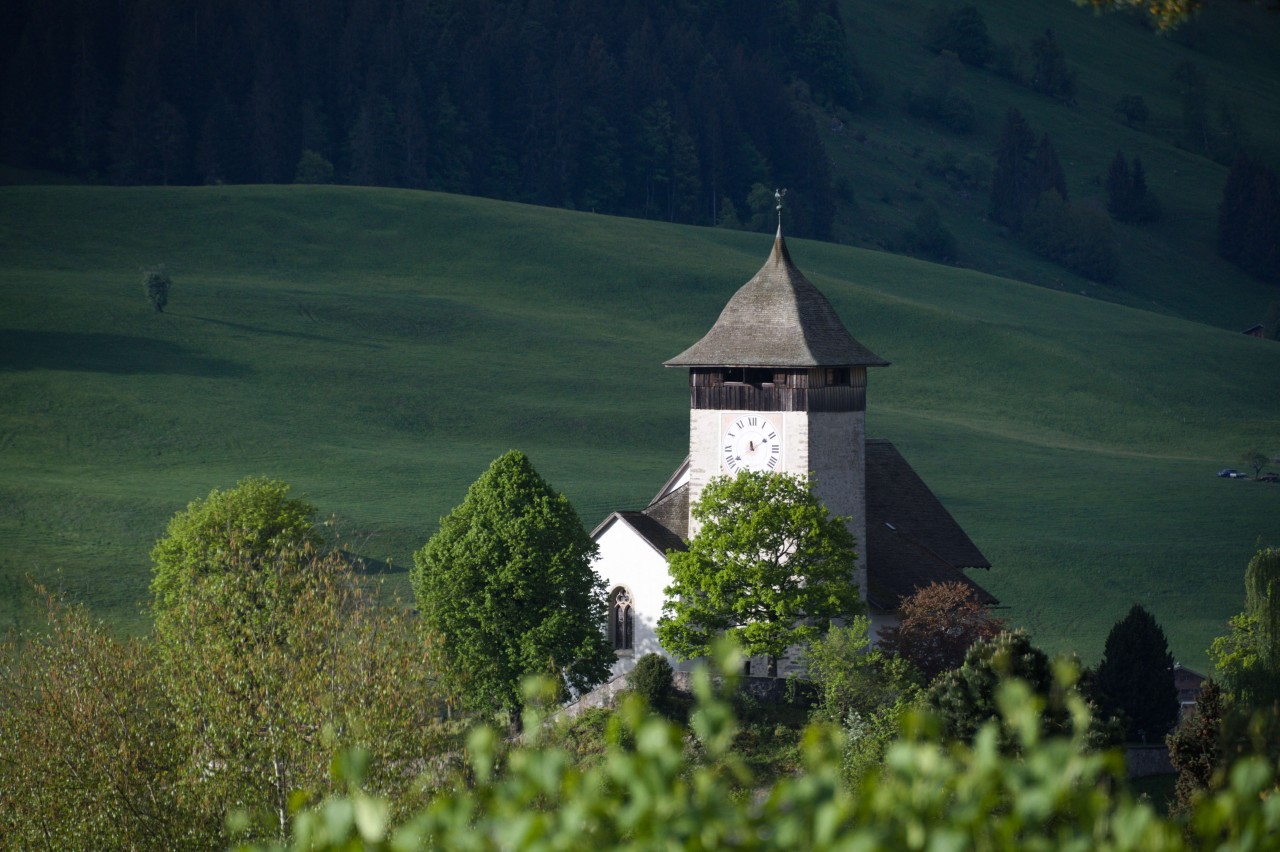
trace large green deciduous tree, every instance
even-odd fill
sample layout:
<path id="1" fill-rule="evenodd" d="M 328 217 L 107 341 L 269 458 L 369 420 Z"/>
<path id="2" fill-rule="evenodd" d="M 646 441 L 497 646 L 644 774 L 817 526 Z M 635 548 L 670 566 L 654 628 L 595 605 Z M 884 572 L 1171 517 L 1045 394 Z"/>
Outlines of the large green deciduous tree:
<path id="1" fill-rule="evenodd" d="M 1213 642 L 1210 652 L 1215 671 L 1236 702 L 1245 705 L 1261 706 L 1280 699 L 1280 548 L 1265 548 L 1255 553 L 1245 572 L 1246 603 L 1244 612 L 1230 619 L 1231 632 Z"/>
<path id="2" fill-rule="evenodd" d="M 463 679 L 462 688 L 477 707 L 488 710 L 520 707 L 520 681 L 529 674 L 551 674 L 575 690 L 586 690 L 606 679 L 615 656 L 603 633 L 606 606 L 603 583 L 590 565 L 597 550 L 567 498 L 552 489 L 521 451 L 511 451 L 498 458 L 470 487 L 463 502 L 441 520 L 439 531 L 415 555 L 410 577 L 416 601 L 428 626 L 444 636 L 451 664 Z"/>
<path id="3" fill-rule="evenodd" d="M 726 632 L 735 638 L 747 654 L 780 657 L 793 645 L 808 643 L 826 633 L 832 619 L 850 617 L 863 611 L 855 574 L 856 544 L 843 519 L 831 516 L 802 478 L 787 474 L 744 471 L 734 478 L 718 477 L 707 485 L 691 513 L 701 526 L 685 552 L 670 552 L 668 561 L 672 584 L 665 591 L 667 600 L 656 630 L 665 649 L 684 658 L 707 654 L 717 636 Z"/>
<path id="4" fill-rule="evenodd" d="M 1097 669 L 1096 683 L 1104 701 L 1104 709 L 1110 712 L 1122 711 L 1128 721 L 1127 737 L 1131 740 L 1158 742 L 1176 725 L 1180 706 L 1173 672 L 1174 663 L 1164 632 L 1153 616 L 1136 603 L 1124 618 L 1114 625 L 1106 640 L 1103 657 Z"/>
<path id="5" fill-rule="evenodd" d="M 222 491 L 215 488 L 206 499 L 193 501 L 170 520 L 165 534 L 156 543 L 151 552 L 154 576 L 152 582 L 153 608 L 157 613 L 176 604 L 200 577 L 226 572 L 233 564 L 226 556 L 234 552 L 237 557 L 234 563 L 238 570 L 253 569 L 255 555 L 266 556 L 282 548 L 319 544 L 321 538 L 315 528 L 315 508 L 305 501 L 289 497 L 290 485 L 279 481 L 259 477 L 242 479 L 233 489 Z"/>
<path id="6" fill-rule="evenodd" d="M 444 765 L 426 761 L 457 747 L 443 719 L 452 701 L 438 643 L 400 604 L 382 602 L 345 552 L 294 544 L 247 552 L 228 542 L 226 572 L 206 574 L 187 586 L 174 604 L 158 612 L 156 629 L 161 681 L 176 723 L 181 801 L 206 822 L 220 828 L 229 812 L 246 811 L 251 833 L 285 840 L 291 803 L 299 792 L 318 796 L 334 791 L 329 765 L 334 751 L 357 747 L 377 757 L 379 771 L 367 781 L 400 808 L 423 804 L 422 793 L 430 789 L 430 772 Z"/>

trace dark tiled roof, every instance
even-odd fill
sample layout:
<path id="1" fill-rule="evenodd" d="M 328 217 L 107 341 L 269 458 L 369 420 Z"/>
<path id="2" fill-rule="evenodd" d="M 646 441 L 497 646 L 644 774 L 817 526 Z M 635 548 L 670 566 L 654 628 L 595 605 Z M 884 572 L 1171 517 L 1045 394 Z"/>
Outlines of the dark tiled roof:
<path id="1" fill-rule="evenodd" d="M 990 567 L 990 563 L 910 465 L 887 440 L 869 439 L 866 443 L 867 539 L 865 543 L 868 571 L 868 596 L 872 605 L 885 610 L 896 610 L 901 599 L 934 582 L 961 582 L 973 588 L 983 603 L 989 605 L 998 603 L 996 598 L 964 574 L 961 568 Z"/>
<path id="2" fill-rule="evenodd" d="M 688 538 L 689 502 L 689 489 L 687 483 L 669 492 L 665 489 L 650 505 L 643 510 L 643 514 L 660 524 L 682 541 Z"/>
<path id="3" fill-rule="evenodd" d="M 731 366 L 752 367 L 886 366 L 888 362 L 871 352 L 851 336 L 826 298 L 792 263 L 785 242 L 779 229 L 770 257 L 756 275 L 738 290 L 726 305 L 717 321 L 704 337 L 684 352 L 665 363 L 669 367 Z"/>
<path id="4" fill-rule="evenodd" d="M 629 524 L 659 552 L 664 554 L 672 550 L 682 551 L 687 549 L 684 539 L 658 521 L 643 512 L 629 511 L 615 513 Z"/>

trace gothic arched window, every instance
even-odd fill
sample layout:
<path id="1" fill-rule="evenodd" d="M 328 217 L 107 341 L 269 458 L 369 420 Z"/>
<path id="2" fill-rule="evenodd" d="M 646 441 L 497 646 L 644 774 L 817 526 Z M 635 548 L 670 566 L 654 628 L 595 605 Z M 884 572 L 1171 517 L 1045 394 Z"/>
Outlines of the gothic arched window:
<path id="1" fill-rule="evenodd" d="M 635 616 L 630 593 L 626 588 L 618 586 L 609 595 L 609 625 L 608 629 L 609 637 L 616 651 L 631 651 L 634 647 L 634 626 Z"/>

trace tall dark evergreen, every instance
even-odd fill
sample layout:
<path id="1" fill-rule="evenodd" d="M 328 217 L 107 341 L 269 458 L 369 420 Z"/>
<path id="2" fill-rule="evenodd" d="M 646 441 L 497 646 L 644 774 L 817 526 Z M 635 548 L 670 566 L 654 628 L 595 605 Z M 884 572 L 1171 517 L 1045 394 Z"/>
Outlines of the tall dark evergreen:
<path id="1" fill-rule="evenodd" d="M 935 13 L 926 34 L 926 45 L 935 52 L 947 51 L 955 54 L 964 63 L 978 67 L 986 65 L 992 58 L 993 46 L 981 11 L 975 5 L 969 4 L 948 12 L 941 8 Z"/>
<path id="2" fill-rule="evenodd" d="M 1109 166 L 1104 185 L 1107 196 L 1107 210 L 1115 218 L 1122 221 L 1127 218 L 1132 192 L 1132 181 L 1127 159 L 1122 152 L 1117 151 Z"/>
<path id="3" fill-rule="evenodd" d="M 1141 159 L 1135 155 L 1131 167 L 1122 152 L 1117 152 L 1110 165 L 1104 184 L 1107 195 L 1107 211 L 1119 222 L 1151 222 L 1160 217 L 1160 205 L 1148 188 Z"/>
<path id="4" fill-rule="evenodd" d="M 1076 92 L 1075 72 L 1067 66 L 1064 53 L 1057 42 L 1052 30 L 1046 29 L 1042 35 L 1032 39 L 1031 46 L 1033 65 L 1031 87 L 1036 91 L 1064 102 L 1070 103 L 1074 100 Z"/>
<path id="5" fill-rule="evenodd" d="M 1238 155 L 1227 177 L 1218 213 L 1218 251 L 1220 255 L 1261 280 L 1280 281 L 1280 184 L 1275 173 L 1257 158 L 1243 153 Z"/>
<path id="6" fill-rule="evenodd" d="M 1021 229 L 1024 217 L 1033 205 L 1037 197 L 1032 171 L 1035 137 L 1030 125 L 1018 109 L 1012 107 L 1008 112 L 995 156 L 995 164 L 992 179 L 990 214 L 993 220 L 1016 231 Z"/>
<path id="7" fill-rule="evenodd" d="M 1165 634 L 1152 615 L 1136 603 L 1125 618 L 1114 626 L 1107 637 L 1103 657 L 1097 669 L 1096 685 L 1103 698 L 1104 709 L 1110 712 L 1122 712 L 1128 719 L 1127 737 L 1132 741 L 1161 742 L 1177 721 L 1179 702 L 1173 674 L 1174 661 L 1169 651 Z"/>
<path id="8" fill-rule="evenodd" d="M 1069 200 L 1065 178 L 1058 156 L 1049 136 L 1046 132 L 1041 138 L 1035 154 L 1033 169 L 1033 205 L 1044 192 L 1054 191 L 1065 202 Z"/>

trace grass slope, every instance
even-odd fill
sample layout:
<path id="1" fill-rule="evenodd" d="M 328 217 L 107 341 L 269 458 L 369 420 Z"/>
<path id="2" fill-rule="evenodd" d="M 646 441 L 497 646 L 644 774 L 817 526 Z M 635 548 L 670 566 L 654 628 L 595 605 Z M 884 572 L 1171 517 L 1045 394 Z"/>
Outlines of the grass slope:
<path id="1" fill-rule="evenodd" d="M 609 509 L 642 506 L 688 449 L 685 376 L 660 364 L 706 331 L 727 299 L 764 262 L 770 242 L 760 235 L 672 226 L 426 193 L 317 187 L 165 189 L 0 188 L 0 521 L 0 624 L 29 624 L 33 602 L 24 575 L 52 584 L 128 630 L 144 630 L 150 544 L 184 503 L 253 473 L 283 478 L 337 520 L 355 550 L 390 563 L 388 578 L 403 591 L 410 557 L 495 455 L 519 447 L 593 526 Z M 1213 477 L 1250 445 L 1280 451 L 1280 346 L 1190 322 L 976 273 L 833 244 L 793 241 L 791 254 L 828 295 L 856 337 L 894 364 L 870 377 L 868 433 L 894 440 L 996 565 L 980 578 L 1043 643 L 1096 658 L 1108 628 L 1139 600 L 1163 622 L 1177 657 L 1194 665 L 1226 616 L 1242 607 L 1242 569 L 1257 542 L 1280 542 L 1280 488 Z M 139 269 L 166 261 L 175 280 L 169 310 L 157 315 L 145 299 Z"/>
<path id="2" fill-rule="evenodd" d="M 1255 3 L 1218 3 L 1168 37 L 1157 35 L 1123 14 L 1097 15 L 1066 0 L 976 0 L 994 43 L 1015 45 L 1025 53 L 1032 38 L 1051 28 L 1078 80 L 1076 102 L 1068 107 L 986 70 L 965 68 L 955 85 L 974 100 L 976 117 L 973 133 L 959 134 L 906 113 L 904 92 L 926 77 L 937 58 L 922 44 L 935 0 L 841 0 L 854 54 L 880 86 L 876 104 L 847 118 L 843 128 L 822 115 L 835 172 L 854 188 L 856 202 L 841 209 L 836 236 L 839 241 L 867 247 L 893 246 L 927 200 L 933 200 L 960 244 L 959 265 L 1109 301 L 1161 312 L 1238 331 L 1261 321 L 1270 302 L 1280 300 L 1280 289 L 1254 280 L 1215 254 L 1217 209 L 1229 167 L 1183 148 L 1181 95 L 1169 75 L 1180 62 L 1193 61 L 1207 77 L 1207 112 L 1215 128 L 1222 104 L 1234 106 L 1243 120 L 1248 144 L 1280 169 L 1280 15 Z M 1142 158 L 1150 188 L 1164 206 L 1163 220 L 1149 225 L 1113 225 L 1124 261 L 1114 286 L 1097 285 L 1033 254 L 988 220 L 989 191 L 956 189 L 927 171 L 924 164 L 946 151 L 993 160 L 1007 109 L 1017 106 L 1038 133 L 1049 133 L 1059 154 L 1073 203 L 1105 208 L 1104 176 L 1116 151 Z M 1146 123 L 1130 129 L 1113 109 L 1118 98 L 1141 94 L 1152 114 Z"/>

